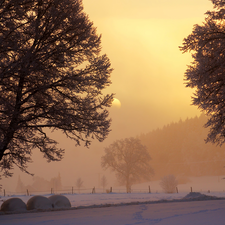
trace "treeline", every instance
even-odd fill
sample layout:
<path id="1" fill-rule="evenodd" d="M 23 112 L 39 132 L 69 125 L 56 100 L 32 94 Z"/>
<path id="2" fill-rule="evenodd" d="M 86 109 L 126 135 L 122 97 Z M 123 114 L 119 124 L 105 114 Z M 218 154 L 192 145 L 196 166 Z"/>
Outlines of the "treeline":
<path id="1" fill-rule="evenodd" d="M 208 131 L 209 130 L 203 127 L 207 120 L 206 116 L 202 114 L 200 117 L 191 118 L 184 121 L 180 120 L 179 122 L 170 124 L 164 127 L 145 134 L 140 135 L 139 138 L 143 144 L 147 146 L 150 152 L 152 159 L 151 164 L 155 172 L 153 179 L 158 179 L 169 174 L 174 174 L 181 179 L 190 176 L 225 175 L 225 145 L 220 147 L 210 143 L 205 143 Z"/>
<path id="2" fill-rule="evenodd" d="M 60 173 L 59 173 L 57 177 L 52 177 L 50 181 L 43 179 L 45 178 L 39 177 L 37 176 L 33 177 L 33 183 L 30 185 L 24 185 L 22 180 L 21 180 L 19 175 L 15 191 L 19 193 L 25 193 L 27 189 L 28 190 L 33 192 L 38 191 L 45 191 L 53 189 L 56 191 L 56 190 L 60 190 L 62 189 L 62 185 Z"/>

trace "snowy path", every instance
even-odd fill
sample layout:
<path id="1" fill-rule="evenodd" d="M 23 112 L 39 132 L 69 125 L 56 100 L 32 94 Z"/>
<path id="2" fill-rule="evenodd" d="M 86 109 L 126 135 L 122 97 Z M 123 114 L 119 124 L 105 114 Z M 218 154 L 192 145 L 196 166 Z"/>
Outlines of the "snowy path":
<path id="1" fill-rule="evenodd" d="M 198 225 L 202 224 L 207 225 L 225 225 L 225 200 L 210 200 L 208 201 L 175 202 L 149 204 L 127 205 L 114 207 L 96 208 L 90 208 L 64 211 L 42 212 L 21 214 L 1 215 L 0 218 L 0 224 L 5 225 L 72 225 L 76 224 L 81 225 L 136 225 L 179 225 Z"/>

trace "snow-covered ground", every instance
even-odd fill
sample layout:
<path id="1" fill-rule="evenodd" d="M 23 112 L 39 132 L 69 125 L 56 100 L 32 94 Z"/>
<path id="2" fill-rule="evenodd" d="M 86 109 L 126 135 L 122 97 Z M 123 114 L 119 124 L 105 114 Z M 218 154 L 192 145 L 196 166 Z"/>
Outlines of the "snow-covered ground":
<path id="1" fill-rule="evenodd" d="M 152 193 L 147 193 L 147 188 L 145 192 L 133 193 L 128 194 L 123 192 L 114 192 L 109 194 L 105 193 L 99 193 L 93 194 L 89 193 L 81 194 L 63 194 L 70 200 L 72 207 L 70 210 L 41 211 L 29 211 L 25 213 L 0 214 L 0 225 L 8 225 L 12 224 L 17 225 L 69 225 L 77 224 L 94 225 L 100 225 L 104 224 L 111 225 L 132 225 L 136 224 L 151 225 L 155 224 L 160 225 L 197 225 L 201 224 L 208 225 L 225 225 L 225 192 L 222 190 L 225 189 L 225 182 L 217 177 L 211 178 L 204 178 L 193 180 L 188 184 L 178 186 L 179 193 L 169 194 L 162 193 L 159 186 L 155 183 L 151 183 Z M 13 197 L 17 197 L 21 199 L 26 203 L 32 196 L 21 195 L 5 196 L 0 196 L 0 204 L 9 198 Z M 143 190 L 143 186 L 148 187 L 147 184 L 133 186 L 133 190 Z M 190 194 L 190 187 L 192 187 L 194 192 Z M 45 196 L 49 198 L 50 194 Z"/>
<path id="2" fill-rule="evenodd" d="M 225 192 L 218 192 L 207 194 L 194 193 L 190 194 L 186 193 L 172 194 L 165 194 L 133 193 L 129 194 L 123 193 L 99 194 L 75 194 L 65 195 L 70 201 L 73 208 L 69 210 L 43 211 L 0 215 L 0 225 L 26 225 L 30 224 L 35 225 L 68 225 L 79 224 L 92 225 L 111 224 L 122 225 L 143 224 L 172 225 L 196 224 L 213 225 L 211 224 L 221 225 L 225 225 L 225 200 L 221 199 L 215 200 L 210 196 L 216 196 L 220 198 L 225 198 Z M 30 197 L 30 196 L 11 196 L 20 198 L 26 203 Z M 10 197 L 2 197 L 1 200 L 5 200 Z"/>
<path id="3" fill-rule="evenodd" d="M 172 194 L 160 193 L 159 194 L 155 193 L 150 194 L 148 193 L 112 193 L 108 194 L 104 193 L 100 194 L 67 194 L 63 195 L 65 196 L 70 200 L 72 208 L 73 207 L 80 208 L 91 207 L 108 205 L 115 205 L 131 203 L 137 204 L 138 203 L 146 203 L 170 201 L 182 200 L 188 193 L 183 192 L 181 193 L 176 193 Z M 8 199 L 13 197 L 17 197 L 21 199 L 26 203 L 31 197 L 32 196 L 27 196 L 23 195 L 25 196 L 15 196 L 1 197 L 0 200 L 0 204 L 1 206 L 2 202 Z M 201 195 L 212 196 L 218 197 L 221 198 L 225 198 L 225 192 L 214 192 L 210 193 L 203 193 L 199 196 L 193 196 L 196 197 L 201 197 Z M 43 195 L 47 197 L 52 196 L 50 195 Z M 194 195 L 195 191 L 193 194 Z"/>
<path id="4" fill-rule="evenodd" d="M 22 214 L 4 215 L 0 216 L 0 224 L 3 225 L 75 225 L 73 224 L 82 225 L 135 225 L 139 224 L 144 225 L 207 225 L 225 225 L 225 200 L 211 200 L 209 201 L 204 201 L 178 202 L 154 204 L 144 204 L 113 207 L 97 208 L 91 208 L 75 210 L 48 212 L 30 213 Z"/>

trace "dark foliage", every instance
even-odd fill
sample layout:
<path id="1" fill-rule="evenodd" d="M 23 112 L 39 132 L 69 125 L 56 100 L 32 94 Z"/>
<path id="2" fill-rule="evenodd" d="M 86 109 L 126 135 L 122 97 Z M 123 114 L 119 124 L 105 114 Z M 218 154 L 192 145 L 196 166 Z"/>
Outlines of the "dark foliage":
<path id="1" fill-rule="evenodd" d="M 208 121 L 205 126 L 210 128 L 206 141 L 222 145 L 225 141 L 225 89 L 225 22 L 225 0 L 212 0 L 215 9 L 206 13 L 206 18 L 203 25 L 195 25 L 192 32 L 188 37 L 184 39 L 183 45 L 180 47 L 183 52 L 192 52 L 193 61 L 186 71 L 185 76 L 186 86 L 188 87 L 195 88 L 195 93 L 193 97 L 193 105 L 196 105 L 201 110 L 209 116 Z"/>
<path id="2" fill-rule="evenodd" d="M 108 112 L 105 108 L 110 106 L 112 101 L 112 95 L 103 95 L 101 90 L 110 84 L 110 62 L 106 55 L 100 55 L 101 45 L 101 37 L 97 35 L 92 23 L 84 12 L 81 0 L 2 0 L 0 4 L 0 117 L 0 168 L 5 176 L 11 175 L 10 171 L 14 164 L 27 173 L 27 162 L 31 162 L 31 154 L 33 149 L 39 149 L 48 161 L 61 160 L 65 150 L 57 148 L 57 141 L 52 139 L 46 134 L 50 131 L 60 130 L 69 138 L 73 139 L 76 145 L 80 145 L 82 141 L 88 147 L 93 137 L 102 142 L 109 134 L 110 123 Z"/>

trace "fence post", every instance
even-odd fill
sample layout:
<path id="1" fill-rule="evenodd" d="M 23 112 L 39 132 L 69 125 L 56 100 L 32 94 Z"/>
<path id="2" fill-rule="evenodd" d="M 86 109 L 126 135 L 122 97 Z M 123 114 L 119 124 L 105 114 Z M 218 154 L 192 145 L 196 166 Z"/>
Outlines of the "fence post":
<path id="1" fill-rule="evenodd" d="M 4 190 L 4 198 L 5 196 L 5 188 Z"/>
<path id="2" fill-rule="evenodd" d="M 110 187 L 110 193 L 112 193 L 112 187 Z"/>
<path id="3" fill-rule="evenodd" d="M 178 187 L 176 187 L 176 190 L 178 194 Z"/>
<path id="4" fill-rule="evenodd" d="M 27 188 L 27 196 L 29 196 L 29 192 Z"/>
<path id="5" fill-rule="evenodd" d="M 149 193 L 151 193 L 151 189 L 149 184 Z"/>
<path id="6" fill-rule="evenodd" d="M 72 195 L 73 193 L 73 186 L 72 188 Z"/>
<path id="7" fill-rule="evenodd" d="M 191 194 L 192 192 L 192 186 L 191 188 Z"/>
<path id="8" fill-rule="evenodd" d="M 95 186 L 92 190 L 92 194 L 96 193 L 95 192 Z"/>

